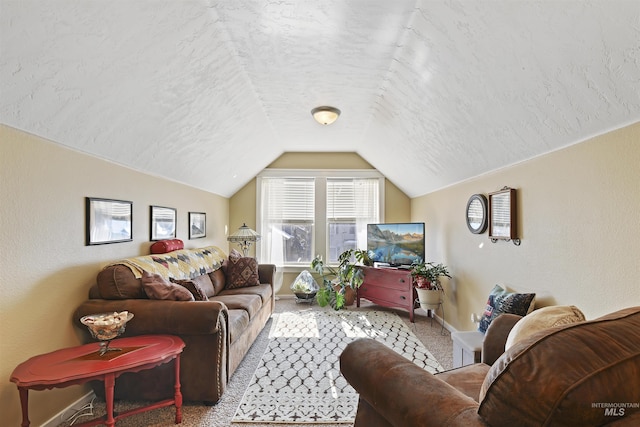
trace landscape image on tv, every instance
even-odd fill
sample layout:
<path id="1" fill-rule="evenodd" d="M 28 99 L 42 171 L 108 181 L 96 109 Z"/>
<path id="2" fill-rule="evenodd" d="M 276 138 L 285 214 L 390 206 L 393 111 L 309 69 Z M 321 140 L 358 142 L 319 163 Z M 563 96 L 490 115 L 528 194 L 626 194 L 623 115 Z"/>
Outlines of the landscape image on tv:
<path id="1" fill-rule="evenodd" d="M 404 265 L 409 265 L 415 261 L 419 262 L 424 260 L 425 252 L 425 227 L 424 223 L 390 223 L 386 224 L 367 224 L 367 250 L 374 262 L 386 263 L 393 266 Z"/>

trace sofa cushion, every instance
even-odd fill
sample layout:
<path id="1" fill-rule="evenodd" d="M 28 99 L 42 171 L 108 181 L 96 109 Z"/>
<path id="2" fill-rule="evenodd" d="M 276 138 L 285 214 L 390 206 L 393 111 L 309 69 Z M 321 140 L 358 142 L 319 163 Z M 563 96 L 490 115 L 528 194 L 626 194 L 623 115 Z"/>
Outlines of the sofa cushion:
<path id="1" fill-rule="evenodd" d="M 516 343 L 493 364 L 482 385 L 478 412 L 485 421 L 492 426 L 512 426 L 514 419 L 521 420 L 520 425 L 603 425 L 614 421 L 610 412 L 598 404 L 615 404 L 640 401 L 640 307 L 633 307 L 607 315 L 595 320 L 575 323 L 538 332 Z M 636 408 L 626 408 L 625 416 L 640 410 Z"/>
<path id="2" fill-rule="evenodd" d="M 212 293 L 206 294 L 211 297 L 221 292 L 225 288 L 226 280 L 225 273 L 225 269 L 226 268 L 222 267 L 210 273 L 209 274 L 213 287 Z M 225 260 L 223 266 L 229 261 Z"/>
<path id="3" fill-rule="evenodd" d="M 490 366 L 483 363 L 476 363 L 459 368 L 446 371 L 435 374 L 438 378 L 446 382 L 464 394 L 478 402 L 480 390 L 484 380 L 490 368 Z"/>
<path id="4" fill-rule="evenodd" d="M 266 304 L 272 297 L 273 289 L 271 285 L 267 284 L 261 284 L 257 286 L 246 287 L 233 289 L 226 289 L 217 295 L 259 295 L 263 304 Z"/>
<path id="5" fill-rule="evenodd" d="M 247 328 L 250 321 L 248 313 L 244 310 L 240 309 L 236 309 L 232 310 L 228 310 L 229 336 L 229 341 L 231 345 L 236 342 L 237 338 L 239 338 Z"/>
<path id="6" fill-rule="evenodd" d="M 208 301 L 208 297 L 205 289 L 199 284 L 199 280 L 195 279 L 189 279 L 181 280 L 171 278 L 171 282 L 175 283 L 184 287 L 191 293 L 196 301 Z M 207 278 L 208 280 L 208 275 L 205 275 Z"/>
<path id="7" fill-rule="evenodd" d="M 195 301 L 194 296 L 184 287 L 166 280 L 160 274 L 151 274 L 144 270 L 141 279 L 144 291 L 150 299 L 183 301 Z"/>
<path id="8" fill-rule="evenodd" d="M 142 287 L 140 279 L 136 278 L 131 269 L 123 265 L 109 265 L 97 274 L 97 284 L 101 298 L 113 300 L 116 299 L 146 299 L 148 298 Z"/>
<path id="9" fill-rule="evenodd" d="M 535 303 L 535 293 L 529 293 L 525 294 L 519 293 L 509 292 L 499 285 L 495 285 L 488 298 L 485 309 L 478 326 L 479 331 L 485 333 L 491 322 L 499 315 L 505 313 L 509 313 L 524 316 L 533 310 Z"/>
<path id="10" fill-rule="evenodd" d="M 259 295 L 230 295 L 220 294 L 213 297 L 209 300 L 223 302 L 229 310 L 240 309 L 244 310 L 248 313 L 249 319 L 253 319 L 254 315 L 262 308 L 262 301 Z"/>
<path id="11" fill-rule="evenodd" d="M 506 351 L 513 345 L 519 341 L 539 331 L 550 328 L 567 324 L 585 321 L 585 316 L 576 306 L 550 306 L 535 310 L 518 321 L 511 330 L 508 336 L 505 346 Z"/>
<path id="12" fill-rule="evenodd" d="M 229 260 L 226 269 L 226 289 L 232 289 L 250 286 L 255 286 L 259 285 L 258 264 L 256 259 L 251 257 L 236 257 L 233 252 L 229 256 Z"/>

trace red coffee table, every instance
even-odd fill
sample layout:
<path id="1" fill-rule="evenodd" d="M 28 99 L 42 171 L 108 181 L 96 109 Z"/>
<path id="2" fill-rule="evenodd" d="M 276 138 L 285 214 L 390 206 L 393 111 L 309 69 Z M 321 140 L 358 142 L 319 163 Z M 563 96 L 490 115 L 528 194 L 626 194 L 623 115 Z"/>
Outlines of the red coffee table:
<path id="1" fill-rule="evenodd" d="M 105 385 L 106 417 L 93 419 L 77 426 L 90 426 L 103 424 L 113 427 L 117 420 L 128 416 L 158 408 L 175 405 L 176 409 L 175 424 L 182 423 L 182 398 L 180 382 L 180 355 L 185 345 L 179 337 L 168 335 L 147 335 L 134 337 L 117 339 L 111 342 L 110 347 L 121 349 L 117 351 L 111 351 L 102 356 L 98 354 L 99 346 L 98 342 L 64 349 L 33 357 L 17 366 L 13 372 L 10 380 L 16 384 L 19 390 L 23 416 L 22 427 L 28 427 L 30 423 L 28 416 L 28 389 L 39 390 L 67 387 L 71 385 L 82 384 L 92 380 L 103 380 Z M 126 372 L 136 372 L 148 369 L 170 362 L 175 359 L 175 393 L 173 398 L 123 412 L 114 417 L 113 408 L 115 378 Z"/>

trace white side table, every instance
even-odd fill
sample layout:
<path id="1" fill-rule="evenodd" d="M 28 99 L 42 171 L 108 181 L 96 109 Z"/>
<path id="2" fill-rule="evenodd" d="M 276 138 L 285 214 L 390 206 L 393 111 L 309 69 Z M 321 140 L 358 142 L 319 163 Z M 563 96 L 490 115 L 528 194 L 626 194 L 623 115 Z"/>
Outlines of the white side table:
<path id="1" fill-rule="evenodd" d="M 477 331 L 464 331 L 462 332 L 452 332 L 451 336 L 453 343 L 453 368 L 461 367 L 467 365 L 481 362 L 482 347 L 484 339 L 484 333 Z"/>

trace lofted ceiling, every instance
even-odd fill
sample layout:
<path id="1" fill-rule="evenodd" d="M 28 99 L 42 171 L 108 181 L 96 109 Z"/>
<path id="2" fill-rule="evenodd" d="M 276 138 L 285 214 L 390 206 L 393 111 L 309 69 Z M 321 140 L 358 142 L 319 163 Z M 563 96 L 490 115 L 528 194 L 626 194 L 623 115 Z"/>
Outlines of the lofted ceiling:
<path id="1" fill-rule="evenodd" d="M 469 0 L 314 0 L 0 0 L 0 122 L 111 162 L 229 197 L 284 152 L 356 152 L 412 198 L 482 174 L 522 161 L 640 120 L 640 0 L 561 1 Z M 313 121 L 309 110 L 320 105 L 332 105 L 343 111 L 337 122 L 325 127 Z"/>

